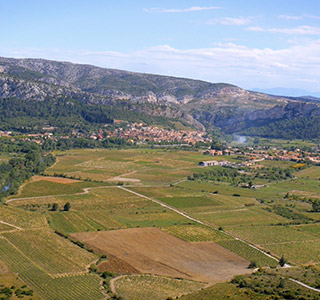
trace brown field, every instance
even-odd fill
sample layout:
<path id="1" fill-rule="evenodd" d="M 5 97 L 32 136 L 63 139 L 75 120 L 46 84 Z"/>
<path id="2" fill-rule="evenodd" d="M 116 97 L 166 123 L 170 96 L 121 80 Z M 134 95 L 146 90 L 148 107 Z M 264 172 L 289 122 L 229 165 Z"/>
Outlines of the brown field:
<path id="1" fill-rule="evenodd" d="M 112 255 L 108 255 L 108 257 L 107 261 L 103 262 L 102 263 L 98 265 L 98 271 L 101 272 L 107 271 L 110 272 L 114 272 L 120 274 L 134 274 L 141 273 L 131 265 L 124 261 Z"/>
<path id="2" fill-rule="evenodd" d="M 43 181 L 53 182 L 56 183 L 67 184 L 79 182 L 81 181 L 67 178 L 58 177 L 44 176 L 39 176 L 37 175 L 32 177 L 32 182 Z"/>
<path id="3" fill-rule="evenodd" d="M 127 263 L 142 273 L 148 273 L 189 279 L 199 281 L 213 283 L 229 280 L 236 274 L 251 273 L 247 268 L 249 262 L 226 249 L 212 242 L 190 243 L 177 238 L 156 228 L 135 228 L 121 230 L 79 233 L 71 234 L 72 238 L 82 241 L 89 247 L 97 248 L 104 252 L 114 256 Z"/>

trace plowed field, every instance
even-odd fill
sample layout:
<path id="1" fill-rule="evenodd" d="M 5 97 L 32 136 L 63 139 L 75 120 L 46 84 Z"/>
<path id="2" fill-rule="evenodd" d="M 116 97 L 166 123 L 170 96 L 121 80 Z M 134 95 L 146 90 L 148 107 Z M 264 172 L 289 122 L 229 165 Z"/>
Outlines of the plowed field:
<path id="1" fill-rule="evenodd" d="M 217 244 L 212 242 L 190 243 L 177 238 L 156 228 L 136 228 L 130 229 L 107 231 L 79 233 L 73 234 L 72 238 L 82 241 L 89 247 L 97 248 L 104 252 L 112 255 L 124 261 L 142 273 L 148 273 L 189 279 L 213 283 L 218 282 L 222 282 L 231 279 L 234 275 L 248 273 L 250 272 L 247 268 L 249 262 Z"/>

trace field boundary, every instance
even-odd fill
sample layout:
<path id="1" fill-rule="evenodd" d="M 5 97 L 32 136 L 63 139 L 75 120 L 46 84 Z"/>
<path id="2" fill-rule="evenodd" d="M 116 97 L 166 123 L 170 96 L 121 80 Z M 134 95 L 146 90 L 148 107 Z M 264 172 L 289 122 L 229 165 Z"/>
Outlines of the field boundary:
<path id="1" fill-rule="evenodd" d="M 166 204 L 161 201 L 144 195 L 136 192 L 124 187 L 120 186 L 117 187 L 121 189 L 134 194 L 141 197 L 152 201 L 153 202 L 158 204 L 170 210 L 175 212 L 180 215 L 188 219 L 197 223 L 218 231 L 218 229 L 211 225 L 195 218 L 194 218 L 179 210 Z M 240 241 L 254 249 L 260 252 L 266 256 L 274 260 L 278 261 L 278 258 L 274 257 L 273 255 L 269 254 L 252 244 L 228 232 L 223 231 L 223 233 L 234 238 L 235 239 Z M 287 266 L 291 266 L 289 265 L 287 264 Z"/>
<path id="2" fill-rule="evenodd" d="M 0 221 L 0 223 L 14 228 L 17 230 L 22 230 L 20 231 L 24 230 L 24 229 L 15 225 L 2 221 Z"/>
<path id="3" fill-rule="evenodd" d="M 320 293 L 320 289 L 317 289 L 310 286 L 306 284 L 292 278 L 289 278 L 289 280 L 302 286 L 306 288 Z"/>

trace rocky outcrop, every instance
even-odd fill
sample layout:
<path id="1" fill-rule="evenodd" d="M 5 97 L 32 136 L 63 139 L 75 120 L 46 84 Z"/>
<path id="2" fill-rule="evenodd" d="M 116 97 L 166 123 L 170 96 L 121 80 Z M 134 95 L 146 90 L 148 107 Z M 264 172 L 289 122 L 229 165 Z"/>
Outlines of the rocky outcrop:
<path id="1" fill-rule="evenodd" d="M 267 95 L 262 93 L 252 92 L 230 84 L 222 83 L 213 83 L 197 80 L 132 72 L 64 62 L 51 61 L 42 59 L 16 59 L 0 57 L 0 98 L 16 98 L 26 100 L 30 99 L 40 101 L 56 97 L 72 98 L 80 101 L 114 106 L 121 105 L 125 102 L 128 109 L 133 109 L 147 114 L 180 119 L 202 130 L 204 126 L 218 126 L 232 130 L 237 127 L 245 126 L 251 122 L 266 122 L 277 119 L 293 117 L 300 113 L 315 110 L 307 106 L 303 108 L 293 102 L 291 106 L 285 107 L 292 99 Z"/>
<path id="2" fill-rule="evenodd" d="M 220 127 L 230 132 L 234 132 L 239 131 L 245 128 L 255 126 L 263 126 L 274 122 L 279 120 L 283 120 L 287 119 L 290 120 L 301 117 L 307 117 L 320 116 L 320 108 L 318 105 L 314 104 L 298 102 L 292 102 L 286 105 L 278 105 L 270 109 L 266 110 L 260 110 L 238 113 L 224 117 L 218 116 L 211 116 L 211 120 L 215 125 Z"/>

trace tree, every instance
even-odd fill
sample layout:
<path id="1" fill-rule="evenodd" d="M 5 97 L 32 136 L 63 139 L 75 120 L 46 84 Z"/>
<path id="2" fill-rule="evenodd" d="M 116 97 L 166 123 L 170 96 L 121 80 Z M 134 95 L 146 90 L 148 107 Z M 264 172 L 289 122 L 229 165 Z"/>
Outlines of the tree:
<path id="1" fill-rule="evenodd" d="M 282 256 L 279 260 L 279 265 L 282 267 L 284 267 L 285 263 L 286 265 L 286 260 L 283 255 Z"/>
<path id="2" fill-rule="evenodd" d="M 64 206 L 63 210 L 65 211 L 69 211 L 71 206 L 71 205 L 68 201 Z"/>
<path id="3" fill-rule="evenodd" d="M 253 269 L 257 268 L 257 263 L 255 261 L 251 261 L 249 265 L 248 266 L 249 269 Z"/>
<path id="4" fill-rule="evenodd" d="M 320 212 L 320 200 L 316 199 L 312 201 L 312 208 L 314 212 Z"/>
<path id="5" fill-rule="evenodd" d="M 55 202 L 52 206 L 52 211 L 57 211 L 58 209 L 58 204 L 56 203 Z"/>
<path id="6" fill-rule="evenodd" d="M 285 279 L 283 278 L 281 278 L 278 286 L 280 288 L 284 288 L 285 286 Z"/>

